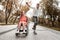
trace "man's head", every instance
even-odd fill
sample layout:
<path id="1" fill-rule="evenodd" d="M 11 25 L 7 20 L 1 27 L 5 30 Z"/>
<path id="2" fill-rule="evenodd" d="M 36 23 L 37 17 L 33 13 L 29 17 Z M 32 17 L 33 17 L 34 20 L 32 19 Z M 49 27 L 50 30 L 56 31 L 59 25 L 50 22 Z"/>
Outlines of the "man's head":
<path id="1" fill-rule="evenodd" d="M 39 9 L 39 4 L 38 5 L 37 3 L 36 8 Z"/>

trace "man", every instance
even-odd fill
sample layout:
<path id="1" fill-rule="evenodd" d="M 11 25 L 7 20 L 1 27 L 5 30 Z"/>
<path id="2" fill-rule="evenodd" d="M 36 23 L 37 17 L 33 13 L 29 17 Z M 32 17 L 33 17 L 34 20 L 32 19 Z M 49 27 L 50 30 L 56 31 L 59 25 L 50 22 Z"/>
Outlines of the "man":
<path id="1" fill-rule="evenodd" d="M 36 26 L 38 21 L 39 13 L 40 13 L 39 4 L 36 5 L 36 8 L 32 7 L 27 3 L 29 2 L 26 2 L 27 6 L 33 9 L 34 13 L 33 18 L 34 24 L 33 28 L 34 32 L 34 34 L 37 34 L 35 30 L 36 30 Z"/>

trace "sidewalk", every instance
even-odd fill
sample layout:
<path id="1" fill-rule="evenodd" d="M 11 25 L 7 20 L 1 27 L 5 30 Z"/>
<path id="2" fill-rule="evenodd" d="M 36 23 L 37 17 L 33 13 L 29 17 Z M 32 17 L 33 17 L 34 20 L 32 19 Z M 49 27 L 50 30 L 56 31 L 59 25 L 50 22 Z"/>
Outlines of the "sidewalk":
<path id="1" fill-rule="evenodd" d="M 2 34 L 10 31 L 16 29 L 17 25 L 0 25 L 0 34 Z"/>

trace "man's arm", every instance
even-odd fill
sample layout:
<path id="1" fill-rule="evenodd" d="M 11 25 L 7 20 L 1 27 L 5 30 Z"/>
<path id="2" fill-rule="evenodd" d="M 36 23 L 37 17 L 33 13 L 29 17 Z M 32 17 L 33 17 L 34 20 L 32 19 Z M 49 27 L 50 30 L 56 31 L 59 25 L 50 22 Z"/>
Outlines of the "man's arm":
<path id="1" fill-rule="evenodd" d="M 29 2 L 26 2 L 27 6 L 33 9 L 35 9 L 35 8 L 30 6 L 28 3 Z"/>

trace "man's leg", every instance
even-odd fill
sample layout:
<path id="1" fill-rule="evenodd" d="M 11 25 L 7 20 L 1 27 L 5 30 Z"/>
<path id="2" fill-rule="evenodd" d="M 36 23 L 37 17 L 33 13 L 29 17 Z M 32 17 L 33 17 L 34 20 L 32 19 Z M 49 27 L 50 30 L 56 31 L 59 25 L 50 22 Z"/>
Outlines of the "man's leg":
<path id="1" fill-rule="evenodd" d="M 34 34 L 37 34 L 36 31 L 37 19 L 37 17 L 34 17 L 34 27 L 33 25 Z"/>
<path id="2" fill-rule="evenodd" d="M 36 25 L 38 24 L 34 23 L 33 30 L 36 30 Z"/>
<path id="3" fill-rule="evenodd" d="M 34 24 L 33 29 L 36 30 L 37 21 L 37 17 L 35 15 L 33 18 Z"/>

